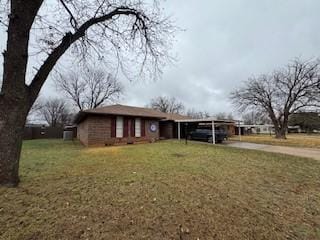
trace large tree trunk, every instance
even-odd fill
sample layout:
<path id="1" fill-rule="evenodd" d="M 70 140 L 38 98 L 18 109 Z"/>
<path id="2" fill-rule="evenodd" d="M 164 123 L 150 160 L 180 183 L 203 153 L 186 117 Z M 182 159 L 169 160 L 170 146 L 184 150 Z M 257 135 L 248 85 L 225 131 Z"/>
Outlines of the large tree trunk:
<path id="1" fill-rule="evenodd" d="M 286 137 L 288 126 L 288 117 L 285 117 L 279 127 L 277 131 L 276 129 L 276 138 L 279 139 L 286 139 Z"/>
<path id="2" fill-rule="evenodd" d="M 269 115 L 271 119 L 274 126 L 275 134 L 275 138 L 280 139 L 285 139 L 285 132 L 283 132 L 283 130 L 281 126 L 281 124 L 279 124 L 279 122 L 277 118 L 276 118 L 274 114 L 271 114 Z"/>
<path id="3" fill-rule="evenodd" d="M 275 130 L 275 137 L 278 139 L 286 139 L 286 129 L 284 128 L 280 128 L 277 130 Z"/>
<path id="4" fill-rule="evenodd" d="M 41 5 L 43 0 L 10 0 L 10 7 L 11 9 L 9 17 L 8 34 L 6 51 L 3 54 L 4 58 L 3 79 L 2 86 L 0 90 L 0 185 L 16 186 L 19 182 L 19 177 L 18 172 L 23 133 L 25 123 L 27 114 L 35 99 L 30 97 L 29 90 L 25 83 L 25 78 L 28 59 L 28 50 L 30 30 L 37 12 Z"/>
<path id="5" fill-rule="evenodd" d="M 280 139 L 286 139 L 286 133 L 288 126 L 288 116 L 290 115 L 286 114 L 284 116 L 282 120 L 280 117 L 277 118 L 271 106 L 269 110 L 268 109 L 269 116 L 274 126 L 275 132 L 275 138 Z"/>
<path id="6" fill-rule="evenodd" d="M 26 117 L 26 108 L 21 105 L 12 106 L 8 105 L 4 100 L 0 106 L 0 185 L 2 185 L 14 187 L 18 185 L 19 181 L 19 177 L 18 173 L 19 167 L 19 162 L 21 149 L 23 134 Z"/>

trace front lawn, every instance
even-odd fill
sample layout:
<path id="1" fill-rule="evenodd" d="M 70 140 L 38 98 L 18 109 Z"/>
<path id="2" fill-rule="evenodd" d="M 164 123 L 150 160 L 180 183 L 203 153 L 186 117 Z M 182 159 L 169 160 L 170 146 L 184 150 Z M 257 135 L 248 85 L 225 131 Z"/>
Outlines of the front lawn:
<path id="1" fill-rule="evenodd" d="M 320 134 L 306 135 L 308 134 L 289 134 L 287 135 L 287 139 L 276 139 L 273 134 L 272 136 L 271 136 L 267 134 L 252 134 L 254 135 L 249 135 L 241 136 L 241 140 L 245 142 L 264 144 L 283 146 L 301 147 L 310 148 L 320 148 Z M 230 139 L 233 140 L 239 140 L 239 136 L 234 136 Z"/>
<path id="2" fill-rule="evenodd" d="M 181 240 L 236 239 L 320 239 L 320 161 L 277 154 L 200 144 L 191 144 L 185 145 L 176 141 L 166 141 L 153 144 L 145 144 L 119 147 L 85 148 L 76 143 L 53 140 L 35 140 L 24 142 L 21 166 L 21 183 L 19 188 L 13 189 L 0 188 L 0 239 L 150 239 L 154 240 L 173 239 Z"/>

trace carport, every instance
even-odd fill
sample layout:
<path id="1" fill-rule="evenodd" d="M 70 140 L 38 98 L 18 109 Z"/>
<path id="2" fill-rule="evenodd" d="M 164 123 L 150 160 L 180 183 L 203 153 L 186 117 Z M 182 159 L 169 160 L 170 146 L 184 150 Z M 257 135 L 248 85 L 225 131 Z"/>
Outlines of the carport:
<path id="1" fill-rule="evenodd" d="M 209 127 L 210 125 L 212 132 L 213 144 L 215 144 L 215 127 L 220 126 L 232 126 L 236 127 L 236 122 L 238 121 L 227 119 L 219 120 L 215 118 L 207 118 L 203 119 L 190 119 L 176 120 L 174 121 L 178 124 L 177 125 L 178 140 L 181 140 L 181 131 L 183 127 L 185 131 L 185 138 L 188 131 L 188 126 L 191 125 L 197 125 L 198 128 L 200 124 L 201 125 L 204 125 Z"/>

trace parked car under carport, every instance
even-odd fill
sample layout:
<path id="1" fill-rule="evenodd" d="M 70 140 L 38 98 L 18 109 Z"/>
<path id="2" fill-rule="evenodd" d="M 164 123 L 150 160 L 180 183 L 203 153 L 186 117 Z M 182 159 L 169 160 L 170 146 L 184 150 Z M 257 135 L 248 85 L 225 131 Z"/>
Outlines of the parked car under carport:
<path id="1" fill-rule="evenodd" d="M 230 120 L 228 119 L 222 120 L 211 117 L 210 118 L 200 119 L 192 119 L 174 120 L 177 124 L 177 136 L 180 141 L 183 138 L 187 138 L 195 140 L 200 140 L 210 142 L 213 144 L 220 143 L 229 136 L 234 135 L 236 124 L 236 120 Z M 201 136 L 197 136 L 196 131 L 202 131 L 196 129 L 203 129 Z"/>
<path id="2" fill-rule="evenodd" d="M 213 143 L 213 133 L 211 129 L 203 129 L 199 128 L 201 129 L 197 129 L 189 133 L 188 137 L 190 140 L 194 140 L 205 141 L 211 143 Z M 227 133 L 222 129 L 215 129 L 214 133 L 215 135 L 215 143 L 221 143 L 225 140 L 227 139 Z"/>

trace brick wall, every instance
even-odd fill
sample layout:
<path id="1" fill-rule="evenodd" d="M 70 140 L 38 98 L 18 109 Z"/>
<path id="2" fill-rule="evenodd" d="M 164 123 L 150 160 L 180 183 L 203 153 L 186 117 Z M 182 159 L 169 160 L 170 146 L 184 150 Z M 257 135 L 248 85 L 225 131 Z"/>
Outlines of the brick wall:
<path id="1" fill-rule="evenodd" d="M 155 140 L 159 140 L 159 121 L 157 120 L 145 120 L 145 127 L 146 137 L 147 139 L 152 141 L 153 139 Z M 152 122 L 154 124 L 157 126 L 157 130 L 156 132 L 152 132 L 150 128 Z"/>
<path id="2" fill-rule="evenodd" d="M 166 121 L 164 122 L 160 122 L 160 138 L 169 139 L 175 138 L 174 137 L 174 122 L 170 121 Z"/>
<path id="3" fill-rule="evenodd" d="M 87 146 L 88 146 L 88 122 L 86 118 L 84 121 L 79 124 L 78 123 L 77 130 L 77 137 L 81 143 Z"/>
<path id="4" fill-rule="evenodd" d="M 107 140 L 111 138 L 111 118 L 107 116 L 89 116 L 88 119 L 88 145 L 92 146 L 97 145 L 105 145 Z"/>
<path id="5" fill-rule="evenodd" d="M 228 137 L 234 136 L 235 134 L 235 126 L 229 125 L 228 127 L 227 134 L 228 132 Z"/>
<path id="6" fill-rule="evenodd" d="M 111 138 L 111 116 L 88 116 L 84 121 L 78 125 L 78 138 L 84 145 L 89 146 L 96 146 L 115 145 L 119 145 L 131 143 L 149 142 L 153 142 L 159 140 L 159 121 L 157 120 L 144 119 L 145 125 L 145 137 L 131 137 L 129 132 L 129 136 L 125 138 Z M 151 123 L 154 123 L 157 127 L 157 131 L 152 132 L 150 128 Z M 132 117 L 128 119 L 133 119 Z"/>

